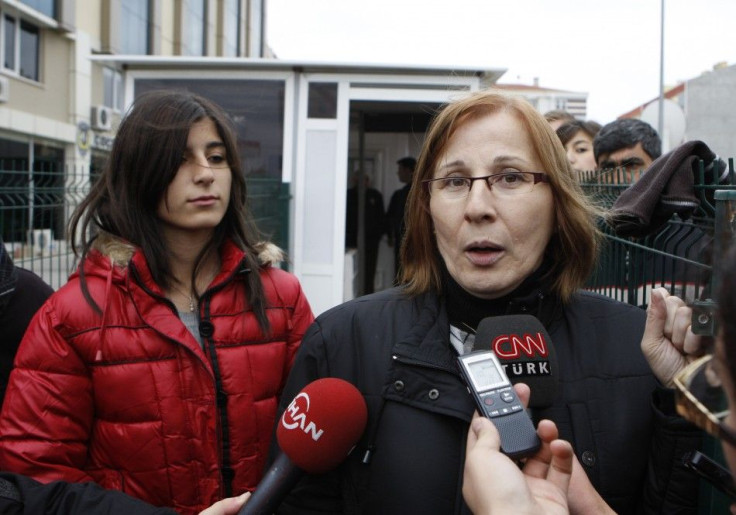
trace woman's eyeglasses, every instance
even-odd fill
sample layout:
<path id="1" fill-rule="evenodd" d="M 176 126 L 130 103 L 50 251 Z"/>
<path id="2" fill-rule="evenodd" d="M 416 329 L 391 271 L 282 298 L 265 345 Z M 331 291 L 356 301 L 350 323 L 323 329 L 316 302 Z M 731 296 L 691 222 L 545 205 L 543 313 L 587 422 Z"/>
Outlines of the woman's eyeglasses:
<path id="1" fill-rule="evenodd" d="M 452 200 L 466 198 L 472 188 L 474 181 L 483 180 L 488 188 L 495 194 L 502 197 L 511 197 L 531 192 L 536 184 L 540 182 L 549 182 L 549 176 L 542 172 L 527 172 L 515 171 L 513 172 L 505 172 L 479 177 L 452 176 L 423 180 L 428 189 L 430 194 Z"/>
<path id="2" fill-rule="evenodd" d="M 728 400 L 719 378 L 713 367 L 713 354 L 708 354 L 691 363 L 678 374 L 674 379 L 676 391 L 676 399 L 677 411 L 681 416 L 719 439 L 736 447 L 736 430 L 732 429 L 725 425 L 723 421 L 729 413 Z"/>

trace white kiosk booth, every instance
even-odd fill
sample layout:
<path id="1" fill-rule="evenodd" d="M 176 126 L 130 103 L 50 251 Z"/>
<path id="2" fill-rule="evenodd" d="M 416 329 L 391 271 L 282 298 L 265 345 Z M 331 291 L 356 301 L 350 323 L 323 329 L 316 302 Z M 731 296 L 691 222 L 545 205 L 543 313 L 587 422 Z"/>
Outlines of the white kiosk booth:
<path id="1" fill-rule="evenodd" d="M 319 313 L 360 293 L 361 273 L 354 270 L 352 264 L 361 258 L 360 252 L 346 255 L 344 234 L 348 176 L 351 169 L 370 176 L 373 187 L 382 192 L 386 205 L 392 193 L 402 186 L 396 175 L 396 159 L 418 154 L 427 125 L 436 108 L 457 95 L 493 84 L 506 70 L 343 64 L 308 62 L 290 62 L 272 59 L 185 58 L 150 56 L 92 56 L 97 63 L 124 71 L 126 106 L 142 91 L 160 88 L 185 88 L 212 99 L 224 107 L 235 123 L 250 195 L 252 182 L 256 187 L 261 180 L 276 182 L 287 190 L 285 215 L 279 225 L 281 244 L 287 246 L 290 259 L 287 268 L 298 276 L 315 313 Z M 390 287 L 393 277 L 393 254 L 383 241 L 379 254 L 376 289 Z"/>

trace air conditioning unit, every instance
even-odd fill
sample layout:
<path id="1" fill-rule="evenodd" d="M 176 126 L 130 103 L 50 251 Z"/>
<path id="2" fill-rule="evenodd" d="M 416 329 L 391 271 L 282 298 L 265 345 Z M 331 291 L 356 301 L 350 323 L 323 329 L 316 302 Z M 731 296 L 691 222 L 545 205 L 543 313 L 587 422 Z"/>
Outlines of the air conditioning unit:
<path id="1" fill-rule="evenodd" d="M 100 105 L 92 107 L 91 114 L 91 125 L 94 130 L 102 130 L 107 131 L 112 128 L 112 109 L 106 106 Z"/>
<path id="2" fill-rule="evenodd" d="M 9 79 L 4 76 L 0 76 L 0 102 L 4 103 L 9 101 Z"/>

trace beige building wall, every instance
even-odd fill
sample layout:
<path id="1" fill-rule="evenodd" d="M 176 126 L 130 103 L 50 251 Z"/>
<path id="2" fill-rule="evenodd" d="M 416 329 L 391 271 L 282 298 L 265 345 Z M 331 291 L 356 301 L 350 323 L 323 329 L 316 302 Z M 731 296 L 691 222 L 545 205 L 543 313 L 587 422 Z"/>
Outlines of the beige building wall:
<path id="1" fill-rule="evenodd" d="M 60 22 L 54 27 L 51 19 L 46 25 L 32 17 L 28 20 L 38 27 L 40 35 L 39 81 L 35 82 L 0 69 L 0 76 L 7 80 L 9 93 L 7 102 L 0 102 L 0 131 L 6 134 L 14 133 L 27 138 L 46 138 L 72 148 L 78 138 L 78 124 L 91 122 L 91 109 L 104 103 L 103 65 L 91 62 L 88 57 L 93 54 L 116 53 L 118 49 L 120 10 L 125 0 L 58 0 Z M 164 56 L 178 55 L 181 20 L 180 5 L 183 0 L 152 0 L 152 54 Z M 206 30 L 205 55 L 212 57 L 223 55 L 225 17 L 223 0 L 208 0 L 206 6 L 207 25 Z M 241 53 L 245 54 L 250 22 L 248 18 L 252 8 L 251 2 L 260 0 L 240 0 L 240 37 Z M 0 0 L 0 8 L 17 14 L 17 3 Z M 99 134 L 111 136 L 113 132 L 95 131 Z M 119 120 L 119 113 L 114 112 L 112 120 Z"/>
<path id="2" fill-rule="evenodd" d="M 161 44 L 160 51 L 160 55 L 164 55 L 168 56 L 175 55 L 175 46 L 176 42 L 175 33 L 175 10 L 176 12 L 175 0 L 161 0 L 160 4 L 161 8 L 161 13 L 160 18 L 161 22 L 160 31 L 160 38 Z"/>

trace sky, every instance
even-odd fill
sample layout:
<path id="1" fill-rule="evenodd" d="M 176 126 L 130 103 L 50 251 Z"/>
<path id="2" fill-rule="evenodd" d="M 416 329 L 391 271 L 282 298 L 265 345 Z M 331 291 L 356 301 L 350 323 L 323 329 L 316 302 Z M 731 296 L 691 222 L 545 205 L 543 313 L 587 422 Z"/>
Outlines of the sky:
<path id="1" fill-rule="evenodd" d="M 604 123 L 658 96 L 660 80 L 661 0 L 267 0 L 266 40 L 279 59 L 296 60 L 439 66 L 458 66 L 483 69 L 507 69 L 498 83 L 532 84 L 536 77 L 542 87 L 588 93 L 588 118 Z M 711 70 L 716 63 L 736 64 L 736 0 L 664 0 L 664 84 L 671 86 Z"/>

